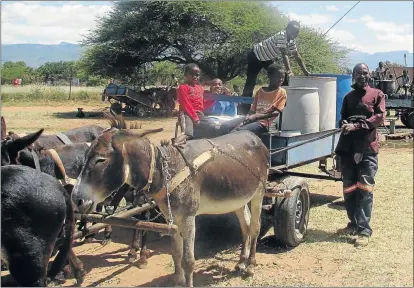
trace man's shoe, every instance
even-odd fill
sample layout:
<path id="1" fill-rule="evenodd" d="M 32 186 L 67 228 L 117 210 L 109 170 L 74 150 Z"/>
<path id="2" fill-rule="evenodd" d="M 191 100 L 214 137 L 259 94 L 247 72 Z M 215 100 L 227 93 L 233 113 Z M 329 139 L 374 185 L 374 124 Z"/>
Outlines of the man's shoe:
<path id="1" fill-rule="evenodd" d="M 366 235 L 358 235 L 358 237 L 355 242 L 355 247 L 357 247 L 358 248 L 367 246 L 369 243 L 369 241 L 370 237 Z"/>
<path id="2" fill-rule="evenodd" d="M 355 234 L 355 229 L 351 227 L 347 226 L 347 227 L 340 229 L 337 230 L 337 234 L 340 235 L 347 236 L 351 236 Z"/>

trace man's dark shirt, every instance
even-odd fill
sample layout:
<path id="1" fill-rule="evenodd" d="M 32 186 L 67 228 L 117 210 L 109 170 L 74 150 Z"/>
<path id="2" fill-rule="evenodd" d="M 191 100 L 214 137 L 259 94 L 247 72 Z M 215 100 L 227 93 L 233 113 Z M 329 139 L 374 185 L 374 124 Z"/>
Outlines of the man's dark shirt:
<path id="1" fill-rule="evenodd" d="M 381 90 L 372 88 L 367 85 L 363 89 L 353 86 L 351 87 L 355 88 L 344 97 L 341 113 L 341 122 L 351 116 L 361 115 L 366 116 L 366 120 L 360 120 L 356 125 L 357 130 L 353 131 L 346 135 L 341 134 L 336 150 L 337 155 L 360 153 L 378 153 L 379 149 L 379 145 L 377 127 L 381 125 L 384 119 L 385 109 L 385 97 Z"/>

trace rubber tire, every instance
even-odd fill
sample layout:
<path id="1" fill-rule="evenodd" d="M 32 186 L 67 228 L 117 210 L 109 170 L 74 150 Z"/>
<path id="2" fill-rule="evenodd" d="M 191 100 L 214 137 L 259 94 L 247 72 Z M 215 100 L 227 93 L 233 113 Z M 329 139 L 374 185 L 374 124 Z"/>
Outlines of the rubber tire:
<path id="1" fill-rule="evenodd" d="M 111 112 L 115 115 L 118 115 L 122 113 L 122 105 L 119 103 L 112 103 L 110 107 Z"/>
<path id="2" fill-rule="evenodd" d="M 405 125 L 407 127 L 409 127 L 408 117 L 410 113 L 408 112 L 403 112 L 400 117 L 400 119 L 404 126 Z"/>
<path id="3" fill-rule="evenodd" d="M 414 129 L 414 112 L 413 112 L 409 113 L 409 114 L 407 118 L 407 122 L 406 126 L 412 129 Z"/>
<path id="4" fill-rule="evenodd" d="M 307 233 L 310 209 L 310 202 L 308 185 L 303 178 L 297 177 L 289 177 L 283 181 L 292 192 L 292 196 L 289 198 L 276 198 L 276 201 L 274 209 L 274 233 L 277 240 L 289 247 L 296 247 L 303 242 Z M 302 211 L 299 223 L 299 229 L 296 229 L 296 212 L 299 196 L 302 203 Z"/>
<path id="5" fill-rule="evenodd" d="M 144 108 L 145 107 L 136 106 L 135 115 L 135 116 L 139 117 L 143 117 L 147 115 L 147 113 Z"/>

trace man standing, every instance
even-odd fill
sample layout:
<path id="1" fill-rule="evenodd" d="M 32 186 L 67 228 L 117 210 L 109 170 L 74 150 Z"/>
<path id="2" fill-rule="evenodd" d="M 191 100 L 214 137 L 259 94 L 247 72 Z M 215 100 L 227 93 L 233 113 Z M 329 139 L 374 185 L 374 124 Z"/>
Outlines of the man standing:
<path id="1" fill-rule="evenodd" d="M 377 127 L 383 122 L 385 110 L 385 96 L 379 89 L 371 88 L 368 84 L 370 77 L 368 65 L 360 63 L 355 66 L 353 70 L 353 76 L 355 83 L 353 86 L 354 90 L 348 93 L 344 98 L 341 113 L 340 125 L 342 125 L 343 131 L 335 152 L 341 157 L 343 181 L 343 189 L 345 204 L 349 220 L 348 227 L 338 230 L 338 234 L 353 235 L 357 235 L 358 237 L 355 242 L 355 247 L 360 247 L 368 245 L 372 232 L 370 224 L 373 202 L 373 190 L 375 182 L 374 180 L 378 167 L 378 160 L 377 155 L 379 151 L 379 145 Z"/>
<path id="2" fill-rule="evenodd" d="M 387 66 L 385 69 L 383 62 L 379 62 L 379 66 L 380 67 L 376 68 L 376 78 L 379 80 L 386 80 L 387 78 L 386 76 L 387 72 L 389 69 Z"/>
<path id="3" fill-rule="evenodd" d="M 406 99 L 408 95 L 407 91 L 409 90 L 410 86 L 410 79 L 408 74 L 408 70 L 406 69 L 404 69 L 402 75 L 396 78 L 396 81 L 401 78 L 402 78 L 402 85 L 399 85 L 398 89 L 397 89 L 396 93 L 397 95 L 401 88 L 403 88 L 405 92 L 405 97 Z"/>
<path id="4" fill-rule="evenodd" d="M 247 77 L 242 96 L 252 96 L 254 88 L 256 84 L 257 77 L 262 68 L 268 69 L 269 65 L 273 64 L 273 60 L 282 57 L 286 71 L 288 76 L 293 76 L 290 65 L 289 56 L 294 56 L 298 64 L 305 75 L 310 75 L 309 71 L 307 70 L 297 49 L 296 43 L 296 39 L 299 33 L 300 25 L 298 21 L 290 21 L 285 30 L 280 32 L 269 38 L 257 44 L 249 51 L 247 56 L 248 58 Z M 246 113 L 250 107 L 247 105 L 242 105 Z"/>

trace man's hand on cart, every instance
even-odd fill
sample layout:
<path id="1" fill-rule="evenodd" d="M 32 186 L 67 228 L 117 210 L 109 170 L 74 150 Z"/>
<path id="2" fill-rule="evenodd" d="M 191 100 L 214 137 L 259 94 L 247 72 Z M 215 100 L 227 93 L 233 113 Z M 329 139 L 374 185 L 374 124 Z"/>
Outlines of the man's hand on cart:
<path id="1" fill-rule="evenodd" d="M 355 115 L 347 118 L 347 120 L 345 120 L 345 119 L 341 121 L 341 127 L 343 130 L 344 135 L 346 135 L 350 132 L 355 131 L 357 128 L 356 123 L 359 123 L 366 119 L 366 116 L 362 115 Z"/>
<path id="2" fill-rule="evenodd" d="M 356 125 L 353 123 L 345 123 L 347 124 L 343 124 L 341 128 L 343 129 L 344 136 L 345 135 L 349 134 L 348 133 L 356 130 Z"/>

